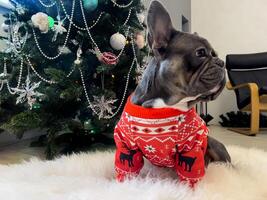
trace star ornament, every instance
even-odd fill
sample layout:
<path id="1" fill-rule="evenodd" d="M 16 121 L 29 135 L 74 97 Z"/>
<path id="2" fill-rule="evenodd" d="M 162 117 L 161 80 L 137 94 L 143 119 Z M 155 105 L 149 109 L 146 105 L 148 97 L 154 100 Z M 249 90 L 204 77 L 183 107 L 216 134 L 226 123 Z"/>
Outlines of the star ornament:
<path id="1" fill-rule="evenodd" d="M 35 91 L 40 85 L 41 82 L 36 83 L 32 83 L 31 84 L 30 79 L 28 75 L 25 84 L 21 87 L 23 88 L 11 88 L 15 93 L 19 95 L 19 96 L 17 97 L 16 104 L 23 103 L 27 101 L 27 102 L 29 106 L 31 111 L 33 105 L 36 101 L 36 98 L 45 95 L 41 93 Z"/>
<path id="2" fill-rule="evenodd" d="M 146 145 L 145 148 L 145 150 L 149 152 L 150 153 L 155 153 L 156 151 L 156 149 L 151 145 Z"/>
<path id="3" fill-rule="evenodd" d="M 54 33 L 55 32 L 53 37 L 52 40 L 54 43 L 57 39 L 58 34 L 60 34 L 60 35 L 66 32 L 67 32 L 67 30 L 63 25 L 66 18 L 66 16 L 63 20 L 59 20 L 61 19 L 59 18 L 58 17 L 59 21 L 57 21 L 53 28 Z"/>

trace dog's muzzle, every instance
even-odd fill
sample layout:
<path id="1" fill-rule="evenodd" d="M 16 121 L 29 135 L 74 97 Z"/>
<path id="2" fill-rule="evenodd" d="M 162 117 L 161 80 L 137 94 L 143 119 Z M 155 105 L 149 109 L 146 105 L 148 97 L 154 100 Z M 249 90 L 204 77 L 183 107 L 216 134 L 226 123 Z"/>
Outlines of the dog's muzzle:
<path id="1" fill-rule="evenodd" d="M 212 58 L 211 60 L 207 60 L 193 76 L 190 83 L 188 94 L 190 94 L 190 96 L 196 96 L 198 95 L 201 100 L 206 101 L 214 100 L 221 92 L 223 89 L 225 85 L 225 70 L 224 63 L 221 59 L 217 58 Z"/>

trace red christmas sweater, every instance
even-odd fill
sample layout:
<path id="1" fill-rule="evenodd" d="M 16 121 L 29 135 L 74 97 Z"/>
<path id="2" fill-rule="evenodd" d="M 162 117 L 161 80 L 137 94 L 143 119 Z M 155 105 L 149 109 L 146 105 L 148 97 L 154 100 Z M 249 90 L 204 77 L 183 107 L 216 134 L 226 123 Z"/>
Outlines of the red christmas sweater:
<path id="1" fill-rule="evenodd" d="M 174 168 L 180 180 L 188 182 L 192 186 L 205 175 L 205 168 L 204 155 L 206 150 L 208 129 L 203 121 L 196 112 L 195 109 L 191 109 L 185 112 L 171 108 L 146 108 L 132 104 L 129 97 L 120 120 L 114 130 L 114 137 L 117 149 L 116 151 L 115 162 L 116 178 L 118 181 L 122 181 L 133 176 L 138 175 L 144 164 L 143 157 L 147 159 L 153 164 L 162 167 Z"/>

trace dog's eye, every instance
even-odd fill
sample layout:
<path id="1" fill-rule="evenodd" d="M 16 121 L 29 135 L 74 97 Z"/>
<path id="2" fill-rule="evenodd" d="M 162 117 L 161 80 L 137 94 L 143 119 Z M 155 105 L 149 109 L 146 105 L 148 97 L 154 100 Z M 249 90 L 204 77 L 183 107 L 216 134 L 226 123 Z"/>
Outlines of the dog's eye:
<path id="1" fill-rule="evenodd" d="M 206 57 L 207 57 L 207 54 L 205 49 L 203 48 L 199 49 L 196 51 L 196 56 L 201 58 Z"/>

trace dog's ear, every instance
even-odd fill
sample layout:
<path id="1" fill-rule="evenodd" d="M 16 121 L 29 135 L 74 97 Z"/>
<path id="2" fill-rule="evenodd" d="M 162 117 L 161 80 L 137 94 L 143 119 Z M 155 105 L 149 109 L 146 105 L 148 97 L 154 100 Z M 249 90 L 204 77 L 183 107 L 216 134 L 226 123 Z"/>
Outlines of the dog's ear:
<path id="1" fill-rule="evenodd" d="M 147 20 L 148 30 L 148 42 L 150 47 L 153 51 L 156 57 L 157 56 L 164 56 L 165 51 L 167 46 L 170 41 L 172 32 L 173 31 L 173 27 L 170 16 L 167 11 L 163 6 L 162 4 L 157 1 L 153 1 L 150 5 L 148 12 Z"/>

